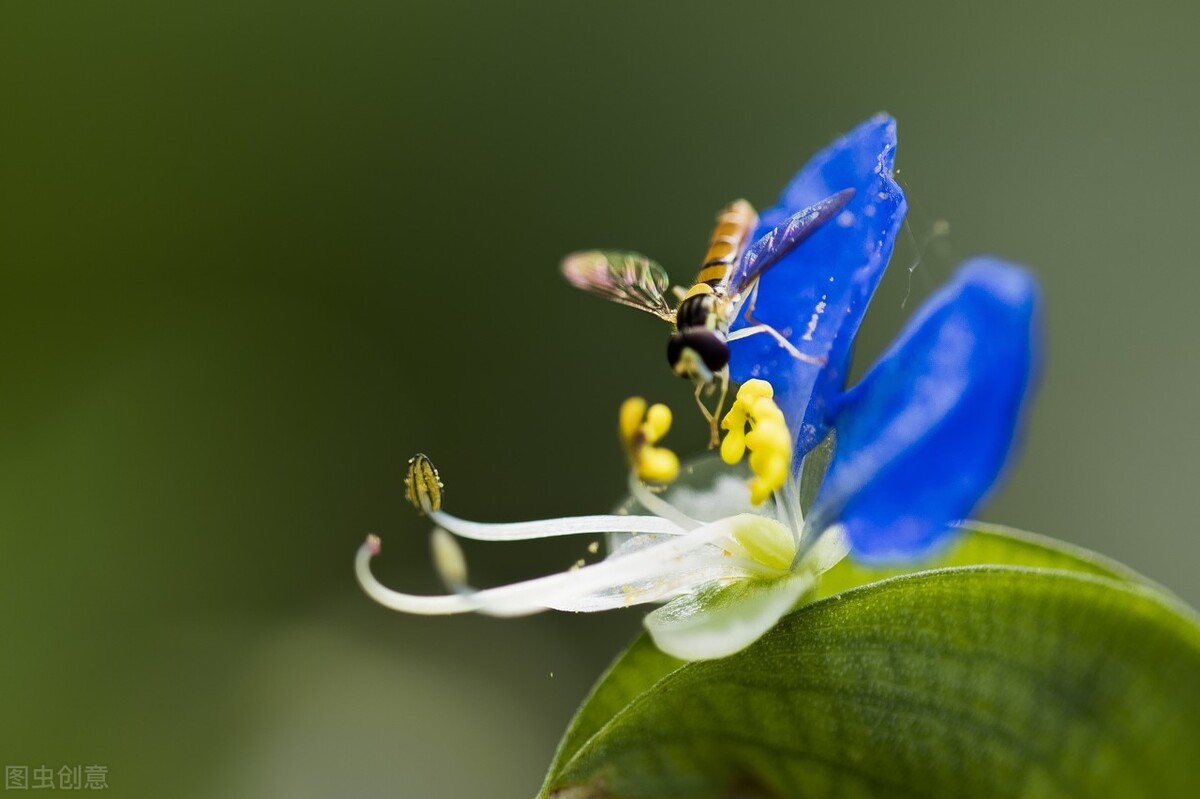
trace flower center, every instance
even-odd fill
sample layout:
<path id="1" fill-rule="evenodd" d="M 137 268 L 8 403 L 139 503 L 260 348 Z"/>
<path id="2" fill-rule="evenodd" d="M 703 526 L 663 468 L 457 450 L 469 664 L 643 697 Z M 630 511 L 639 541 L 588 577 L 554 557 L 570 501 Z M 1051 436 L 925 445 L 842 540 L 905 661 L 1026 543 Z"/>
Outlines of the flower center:
<path id="1" fill-rule="evenodd" d="M 788 527 L 776 520 L 753 514 L 741 514 L 732 518 L 733 526 L 730 536 L 744 551 L 745 556 L 769 568 L 785 571 L 790 569 L 797 551 L 793 533 Z"/>

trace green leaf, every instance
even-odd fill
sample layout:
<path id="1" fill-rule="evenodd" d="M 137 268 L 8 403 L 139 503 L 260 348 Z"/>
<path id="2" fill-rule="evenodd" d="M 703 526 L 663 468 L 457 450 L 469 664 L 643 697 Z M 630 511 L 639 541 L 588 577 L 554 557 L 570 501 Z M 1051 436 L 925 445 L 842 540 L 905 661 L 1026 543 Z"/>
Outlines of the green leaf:
<path id="1" fill-rule="evenodd" d="M 816 596 L 824 597 L 886 578 L 934 568 L 975 565 L 1014 565 L 1075 571 L 1154 586 L 1161 591 L 1166 591 L 1122 564 L 1088 550 L 1047 537 L 1003 527 L 968 521 L 964 526 L 964 535 L 959 536 L 942 552 L 929 562 L 888 568 L 866 567 L 846 558 L 822 576 Z"/>
<path id="2" fill-rule="evenodd" d="M 584 701 L 560 743 L 549 771 L 551 775 L 558 773 L 586 742 L 599 732 L 611 719 L 637 697 L 667 675 L 685 665 L 685 661 L 674 658 L 660 651 L 647 635 L 638 638 L 610 667 Z"/>
<path id="3" fill-rule="evenodd" d="M 1021 565 L 959 566 L 896 577 L 855 588 L 800 608 L 748 649 L 723 660 L 685 663 L 666 657 L 643 637 L 614 665 L 585 703 L 560 747 L 541 795 L 572 799 L 604 797 L 943 796 L 1191 796 L 1200 777 L 1195 741 L 1200 740 L 1200 632 L 1197 617 L 1178 600 L 1114 563 L 1043 539 L 990 528 L 973 533 L 945 559 L 968 563 L 973 554 Z M 845 585 L 868 574 L 847 569 L 839 578 Z"/>

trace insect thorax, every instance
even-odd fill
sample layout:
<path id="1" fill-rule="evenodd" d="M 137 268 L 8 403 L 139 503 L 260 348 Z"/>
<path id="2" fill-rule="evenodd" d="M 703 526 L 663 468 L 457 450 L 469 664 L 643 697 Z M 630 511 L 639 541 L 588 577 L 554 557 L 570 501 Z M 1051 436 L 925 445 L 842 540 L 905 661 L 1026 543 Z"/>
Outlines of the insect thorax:
<path id="1" fill-rule="evenodd" d="M 702 293 L 689 296 L 681 302 L 676 312 L 676 328 L 682 331 L 691 328 L 706 328 L 714 331 L 721 321 L 719 313 L 718 298 L 711 293 Z"/>

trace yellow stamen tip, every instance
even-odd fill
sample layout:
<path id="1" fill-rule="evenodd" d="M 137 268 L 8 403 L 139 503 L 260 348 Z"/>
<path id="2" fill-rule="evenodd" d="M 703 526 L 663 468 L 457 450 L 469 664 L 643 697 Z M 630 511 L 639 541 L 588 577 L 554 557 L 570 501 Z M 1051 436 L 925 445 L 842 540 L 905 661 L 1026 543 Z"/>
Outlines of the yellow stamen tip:
<path id="1" fill-rule="evenodd" d="M 624 401 L 619 412 L 619 429 L 631 464 L 637 477 L 647 483 L 665 483 L 673 481 L 679 475 L 680 465 L 677 457 L 670 449 L 653 446 L 669 432 L 673 417 L 669 408 L 663 404 L 648 406 L 645 400 L 639 397 L 633 397 Z"/>
<path id="2" fill-rule="evenodd" d="M 666 435 L 672 425 L 672 414 L 668 406 L 659 402 L 650 407 L 646 413 L 645 429 L 647 434 L 647 439 L 652 442 L 656 442 Z"/>
<path id="3" fill-rule="evenodd" d="M 770 383 L 765 380 L 756 378 L 749 380 L 740 387 L 737 397 L 737 399 L 749 403 L 750 400 L 761 397 L 769 398 L 773 398 L 773 388 Z"/>
<path id="4" fill-rule="evenodd" d="M 405 482 L 405 497 L 419 513 L 425 514 L 440 510 L 444 486 L 436 469 L 428 457 L 423 454 L 418 454 L 409 459 Z"/>
<path id="5" fill-rule="evenodd" d="M 730 466 L 740 462 L 745 453 L 746 447 L 746 436 L 742 430 L 735 428 L 727 433 L 720 446 L 720 453 L 723 461 Z"/>
<path id="6" fill-rule="evenodd" d="M 773 389 L 767 381 L 753 378 L 742 385 L 729 412 L 722 421 L 722 425 L 728 432 L 721 446 L 721 454 L 724 461 L 731 465 L 738 462 L 750 451 L 749 465 L 754 477 L 750 482 L 752 504 L 760 504 L 786 483 L 792 454 L 792 439 L 781 410 L 773 399 Z"/>
<path id="7" fill-rule="evenodd" d="M 644 447 L 640 454 L 636 469 L 639 478 L 646 482 L 657 483 L 668 483 L 676 479 L 680 470 L 680 463 L 678 457 L 671 450 L 658 447 Z"/>
<path id="8" fill-rule="evenodd" d="M 647 403 L 642 397 L 630 397 L 622 403 L 619 413 L 619 429 L 622 441 L 629 447 L 633 446 L 647 412 Z"/>

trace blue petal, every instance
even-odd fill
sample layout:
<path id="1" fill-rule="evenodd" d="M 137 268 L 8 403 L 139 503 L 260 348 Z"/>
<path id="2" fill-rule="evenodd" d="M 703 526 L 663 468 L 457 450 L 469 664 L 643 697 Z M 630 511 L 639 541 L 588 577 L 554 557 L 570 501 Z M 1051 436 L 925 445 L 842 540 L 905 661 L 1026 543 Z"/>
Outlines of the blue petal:
<path id="1" fill-rule="evenodd" d="M 798 211 L 841 190 L 853 187 L 857 193 L 842 212 L 761 276 L 754 318 L 779 330 L 799 351 L 824 361 L 824 367 L 794 359 L 768 335 L 758 335 L 731 342 L 730 376 L 739 383 L 755 377 L 768 380 L 796 438 L 797 459 L 822 439 L 828 429 L 834 401 L 843 388 L 852 344 L 868 302 L 884 271 L 906 209 L 904 194 L 892 177 L 896 138 L 895 120 L 882 113 L 863 123 L 819 153 L 793 178 L 777 205 L 762 214 L 756 239 Z M 731 330 L 748 326 L 740 318 Z"/>
<path id="2" fill-rule="evenodd" d="M 1020 424 L 1040 358 L 1039 291 L 1032 277 L 1023 270 L 992 258 L 975 258 L 963 266 L 952 282 L 931 298 L 908 324 L 902 336 L 840 404 L 834 422 L 838 446 L 807 523 L 817 531 L 836 521 L 845 524 L 853 552 L 862 560 L 876 562 L 919 557 L 940 543 L 950 533 L 949 523 L 966 518 L 1001 474 Z"/>

